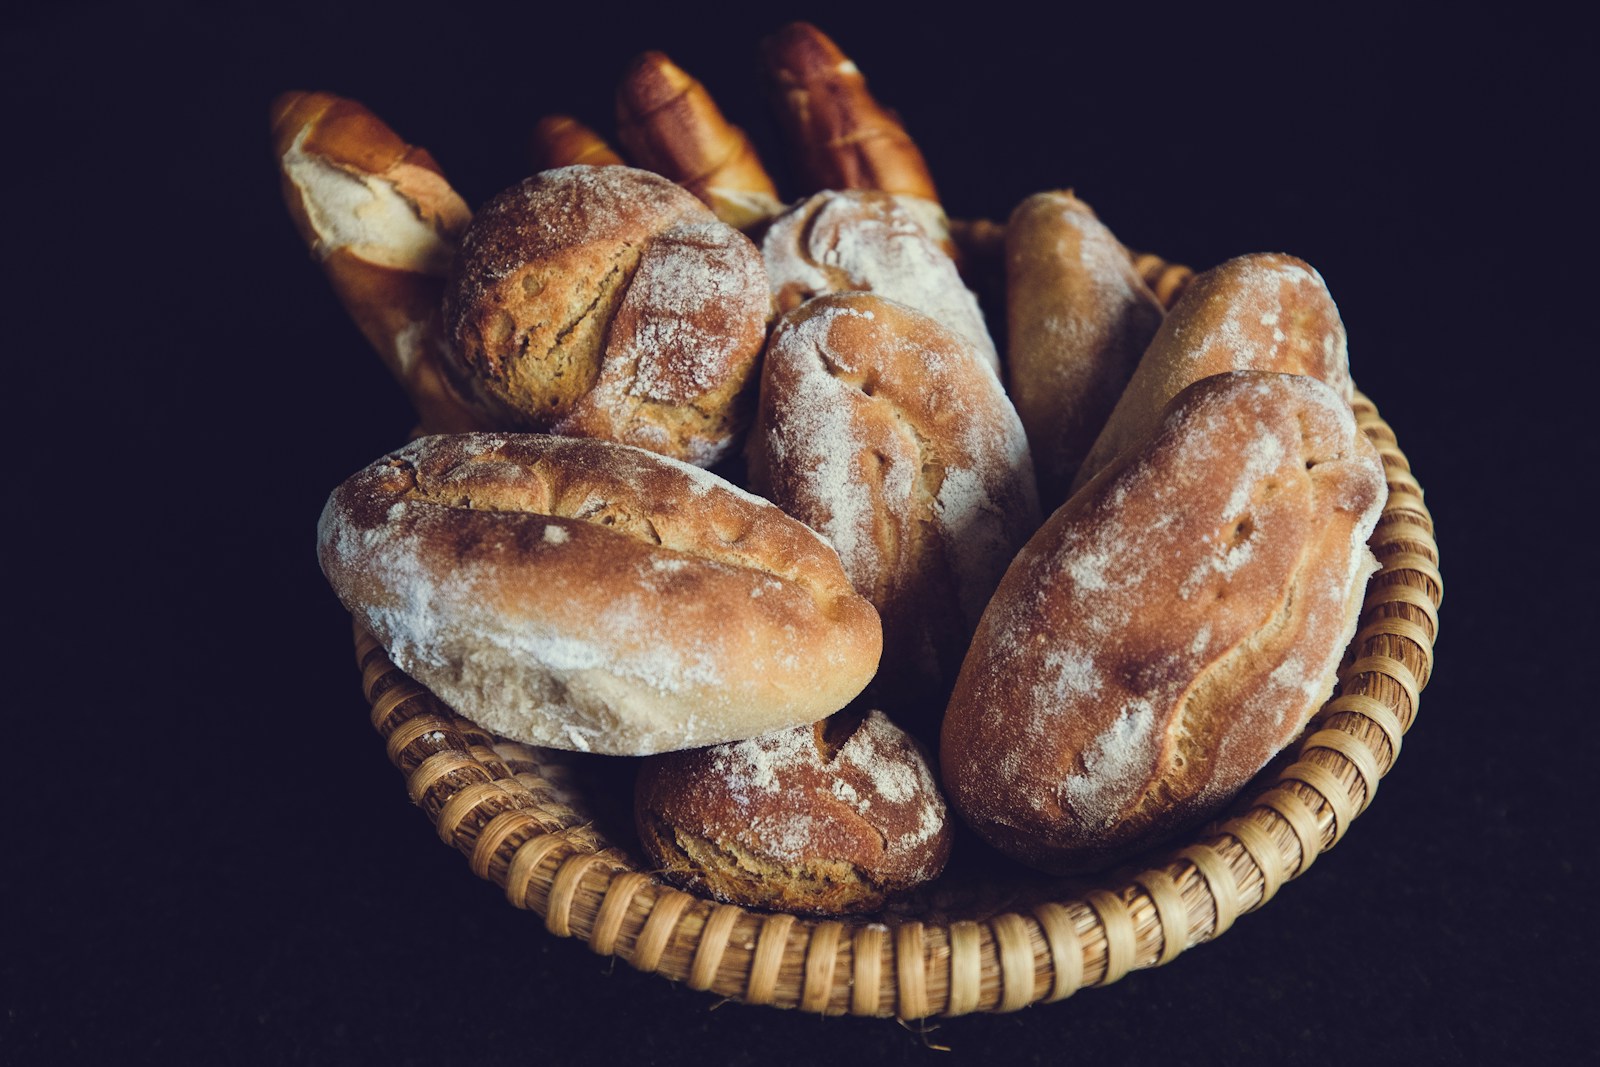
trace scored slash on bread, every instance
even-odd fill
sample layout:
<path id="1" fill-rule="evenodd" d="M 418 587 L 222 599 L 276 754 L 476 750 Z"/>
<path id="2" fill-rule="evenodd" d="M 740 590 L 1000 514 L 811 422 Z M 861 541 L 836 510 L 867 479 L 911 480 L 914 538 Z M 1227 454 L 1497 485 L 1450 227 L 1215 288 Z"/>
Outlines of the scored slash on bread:
<path id="1" fill-rule="evenodd" d="M 728 122 L 704 86 L 660 52 L 652 51 L 640 55 L 626 71 L 616 94 L 618 137 L 635 165 L 656 172 L 681 185 L 705 202 L 722 221 L 743 231 L 758 227 L 783 209 L 774 184 L 745 133 Z"/>
<path id="2" fill-rule="evenodd" d="M 362 104 L 326 93 L 288 92 L 276 99 L 271 107 L 271 127 L 286 205 L 300 235 L 321 264 L 344 307 L 410 397 L 426 430 L 445 431 L 483 428 L 492 420 L 486 404 L 451 368 L 444 354 L 439 309 L 446 275 L 471 214 L 427 151 L 407 144 Z"/>

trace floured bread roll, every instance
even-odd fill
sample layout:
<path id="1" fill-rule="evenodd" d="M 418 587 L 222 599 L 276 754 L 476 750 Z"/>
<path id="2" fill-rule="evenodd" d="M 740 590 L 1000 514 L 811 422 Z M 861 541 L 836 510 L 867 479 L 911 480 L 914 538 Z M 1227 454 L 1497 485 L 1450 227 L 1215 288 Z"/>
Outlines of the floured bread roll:
<path id="1" fill-rule="evenodd" d="M 1163 308 L 1143 282 L 1120 242 L 1096 217 L 1092 209 L 1069 192 L 1043 192 L 1025 199 L 1010 216 L 1005 238 L 1009 394 L 1028 433 L 1044 506 L 1051 511 L 1066 498 L 1072 479 L 1109 416 L 1164 317 Z"/>
<path id="2" fill-rule="evenodd" d="M 834 914 L 879 909 L 890 894 L 930 881 L 942 871 L 951 848 L 946 809 L 923 750 L 878 710 L 859 719 L 845 713 L 813 726 L 798 727 L 727 745 L 655 757 L 645 762 L 637 784 L 635 812 L 640 839 L 662 876 L 681 886 L 732 903 L 783 911 Z"/>
<path id="3" fill-rule="evenodd" d="M 692 194 L 657 175 L 629 167 L 571 167 L 540 173 L 489 201 L 466 231 L 446 295 L 444 318 L 464 368 L 527 429 L 619 441 L 707 467 L 727 451 L 748 414 L 748 394 L 771 308 L 760 252 L 742 234 L 721 222 Z"/>
<path id="4" fill-rule="evenodd" d="M 1164 321 L 1074 479 L 1073 493 L 1153 430 L 1166 404 L 1190 384 L 1212 375 L 1241 369 L 1312 376 L 1330 384 L 1348 404 L 1352 388 L 1348 367 L 1346 334 L 1337 309 L 1320 275 L 1306 263 L 1289 255 L 1268 253 L 1240 256 L 1193 278 Z"/>
<path id="5" fill-rule="evenodd" d="M 630 756 L 718 743 L 817 720 L 846 705 L 874 675 L 882 641 L 872 605 L 854 593 L 832 549 L 810 530 L 769 504 L 700 469 L 643 451 L 599 441 L 529 435 L 467 434 L 419 440 L 356 473 L 332 494 L 319 523 L 319 554 L 324 572 L 347 608 L 384 646 L 397 664 L 467 718 L 500 735 L 538 745 Z"/>
<path id="6" fill-rule="evenodd" d="M 947 686 L 965 651 L 969 636 L 1007 564 L 1040 523 L 1026 436 L 996 377 L 974 355 L 970 341 L 910 308 L 868 293 L 821 296 L 783 318 L 771 339 L 764 362 L 756 427 L 748 444 L 751 486 L 833 543 L 856 588 L 879 608 L 885 631 L 884 675 L 891 679 L 921 676 Z"/>
<path id="7" fill-rule="evenodd" d="M 793 310 L 808 299 L 831 292 L 868 291 L 917 309 L 970 341 L 975 351 L 998 373 L 999 358 L 974 295 L 964 285 L 955 264 L 905 198 L 874 190 L 819 192 L 774 220 L 763 239 L 762 249 L 778 312 Z"/>
<path id="8" fill-rule="evenodd" d="M 1216 811 L 1297 735 L 1331 692 L 1341 655 L 1354 631 L 1367 579 L 1377 566 L 1366 544 L 1387 495 L 1382 463 L 1337 390 L 1308 377 L 1238 371 L 1205 379 L 1181 393 L 1168 407 L 1153 435 L 1055 513 L 1012 564 L 983 617 L 945 717 L 941 746 L 942 775 L 952 803 L 970 825 L 1000 850 L 1048 871 L 1100 866 Z"/>

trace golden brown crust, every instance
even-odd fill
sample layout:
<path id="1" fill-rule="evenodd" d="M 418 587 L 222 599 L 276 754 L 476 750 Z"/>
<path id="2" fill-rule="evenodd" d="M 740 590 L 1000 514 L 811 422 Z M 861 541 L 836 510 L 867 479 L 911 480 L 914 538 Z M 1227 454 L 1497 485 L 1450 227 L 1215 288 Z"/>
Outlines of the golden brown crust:
<path id="1" fill-rule="evenodd" d="M 1354 630 L 1362 590 L 1375 565 L 1366 545 L 1387 493 L 1382 464 L 1337 391 L 1309 377 L 1232 371 L 1203 380 L 1174 398 L 1151 437 L 1065 504 L 1017 556 L 985 613 L 945 717 L 941 746 L 943 779 L 956 810 L 992 844 L 1034 866 L 1060 871 L 1105 864 L 1217 809 L 1293 739 L 1330 693 L 1338 661 Z"/>
<path id="2" fill-rule="evenodd" d="M 707 466 L 725 453 L 744 424 L 770 305 L 765 271 L 756 248 L 687 192 L 654 173 L 616 166 L 564 168 L 535 175 L 490 201 L 467 232 L 446 296 L 445 313 L 449 336 L 467 372 L 527 429 L 608 438 Z"/>
<path id="3" fill-rule="evenodd" d="M 1336 307 L 1320 275 L 1308 263 L 1286 254 L 1266 253 L 1240 256 L 1194 278 L 1158 331 L 1073 481 L 1074 493 L 1152 429 L 1166 404 L 1187 386 L 1207 376 L 1234 370 L 1253 370 L 1308 375 L 1330 384 L 1348 402 L 1351 392 L 1345 331 Z"/>
<path id="4" fill-rule="evenodd" d="M 785 317 L 773 334 L 764 363 L 757 423 L 749 444 L 751 485 L 832 541 L 857 588 L 879 608 L 885 630 L 884 678 L 910 701 L 927 695 L 920 678 L 947 687 L 984 605 L 1012 556 L 1039 524 L 1038 508 L 1025 434 L 998 381 L 966 340 L 909 307 L 862 292 L 816 298 Z"/>
<path id="5" fill-rule="evenodd" d="M 788 25 L 763 43 L 766 63 L 779 97 L 779 111 L 804 181 L 811 190 L 876 189 L 937 202 L 939 197 L 923 156 L 898 119 L 872 96 L 860 71 L 829 37 L 808 23 L 798 22 Z"/>
<path id="6" fill-rule="evenodd" d="M 273 101 L 271 113 L 274 153 L 279 162 L 285 203 L 301 237 L 321 263 L 342 304 L 409 395 L 427 430 L 463 430 L 483 427 L 493 420 L 493 408 L 453 371 L 444 349 L 439 310 L 445 275 L 471 213 L 426 151 L 407 144 L 360 103 L 324 93 L 290 92 Z"/>
<path id="7" fill-rule="evenodd" d="M 636 165 L 657 172 L 683 186 L 707 204 L 721 220 L 743 231 L 760 225 L 783 210 L 775 186 L 744 132 L 729 123 L 702 84 L 660 52 L 652 51 L 640 55 L 626 72 L 617 93 L 618 138 Z"/>
<path id="8" fill-rule="evenodd" d="M 1027 431 L 1039 479 L 1041 502 L 1048 512 L 1065 500 L 1074 475 L 1112 411 L 1163 318 L 1162 308 L 1135 271 L 1123 247 L 1090 208 L 1069 191 L 1036 193 L 1014 209 L 1005 232 L 1009 394 Z"/>
<path id="9" fill-rule="evenodd" d="M 401 666 L 462 714 L 496 733 L 533 744 L 635 755 L 726 741 L 820 719 L 846 704 L 873 676 L 882 643 L 876 613 L 850 586 L 834 553 L 819 537 L 772 506 L 697 468 L 632 448 L 595 441 L 516 434 L 470 434 L 422 439 L 356 473 L 332 494 L 319 526 L 319 553 L 325 573 L 346 606 Z"/>
<path id="10" fill-rule="evenodd" d="M 643 764 L 636 790 L 636 822 L 643 845 L 662 875 L 676 884 L 733 903 L 790 912 L 837 914 L 878 909 L 890 894 L 930 881 L 942 871 L 951 846 L 945 806 L 922 748 L 879 711 L 856 721 L 846 713 L 829 720 L 715 748 L 656 756 Z"/>
<path id="11" fill-rule="evenodd" d="M 623 160 L 598 133 L 571 116 L 563 115 L 550 115 L 539 119 L 530 138 L 530 151 L 535 171 L 551 170 L 573 165 L 607 166 L 625 164 Z"/>

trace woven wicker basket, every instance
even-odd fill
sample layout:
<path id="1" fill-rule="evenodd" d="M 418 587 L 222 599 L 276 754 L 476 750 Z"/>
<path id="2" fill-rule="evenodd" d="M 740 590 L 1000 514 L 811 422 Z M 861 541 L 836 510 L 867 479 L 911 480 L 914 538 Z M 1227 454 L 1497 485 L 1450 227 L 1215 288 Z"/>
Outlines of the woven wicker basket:
<path id="1" fill-rule="evenodd" d="M 473 872 L 503 887 L 512 904 L 542 914 L 551 934 L 585 939 L 594 951 L 728 998 L 814 1012 L 907 1018 L 1011 1010 L 1115 981 L 1130 970 L 1165 964 L 1187 948 L 1223 934 L 1240 915 L 1260 907 L 1341 839 L 1395 761 L 1428 679 L 1442 588 L 1431 518 L 1393 434 L 1367 399 L 1356 395 L 1356 419 L 1386 463 L 1390 496 L 1370 544 L 1383 566 L 1369 585 L 1357 634 L 1341 668 L 1338 694 L 1321 709 L 1296 747 L 1260 775 L 1229 816 L 1131 870 L 1086 883 L 1040 880 L 940 892 L 939 882 L 894 916 L 827 921 L 758 912 L 681 893 L 652 877 L 594 821 L 589 797 L 620 784 L 596 779 L 594 761 L 503 740 L 458 717 L 392 664 L 374 638 L 357 631 L 357 653 L 373 721 L 415 801 L 434 822 L 441 838 L 467 856 Z"/>

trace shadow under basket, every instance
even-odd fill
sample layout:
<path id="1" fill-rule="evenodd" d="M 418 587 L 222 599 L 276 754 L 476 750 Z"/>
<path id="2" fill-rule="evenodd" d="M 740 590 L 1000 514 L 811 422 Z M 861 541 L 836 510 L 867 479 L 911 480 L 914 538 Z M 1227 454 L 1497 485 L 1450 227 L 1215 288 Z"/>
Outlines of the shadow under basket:
<path id="1" fill-rule="evenodd" d="M 907 1018 L 1012 1010 L 1115 981 L 1131 970 L 1166 964 L 1187 948 L 1221 936 L 1239 916 L 1260 907 L 1340 840 L 1394 764 L 1429 676 L 1442 586 L 1431 517 L 1393 433 L 1364 395 L 1355 395 L 1357 423 L 1383 456 L 1390 496 L 1369 544 L 1383 566 L 1369 584 L 1356 634 L 1339 672 L 1340 685 L 1297 743 L 1259 776 L 1224 817 L 1130 867 L 1082 880 L 1048 879 L 1000 863 L 1002 885 L 941 887 L 942 879 L 881 916 L 829 920 L 762 912 L 701 898 L 661 883 L 595 821 L 593 761 L 498 738 L 456 715 L 397 668 L 370 634 L 357 632 L 357 653 L 372 719 L 413 798 L 477 875 L 503 887 L 512 904 L 542 914 L 550 934 L 584 939 L 594 951 L 724 997 L 811 1012 Z"/>

